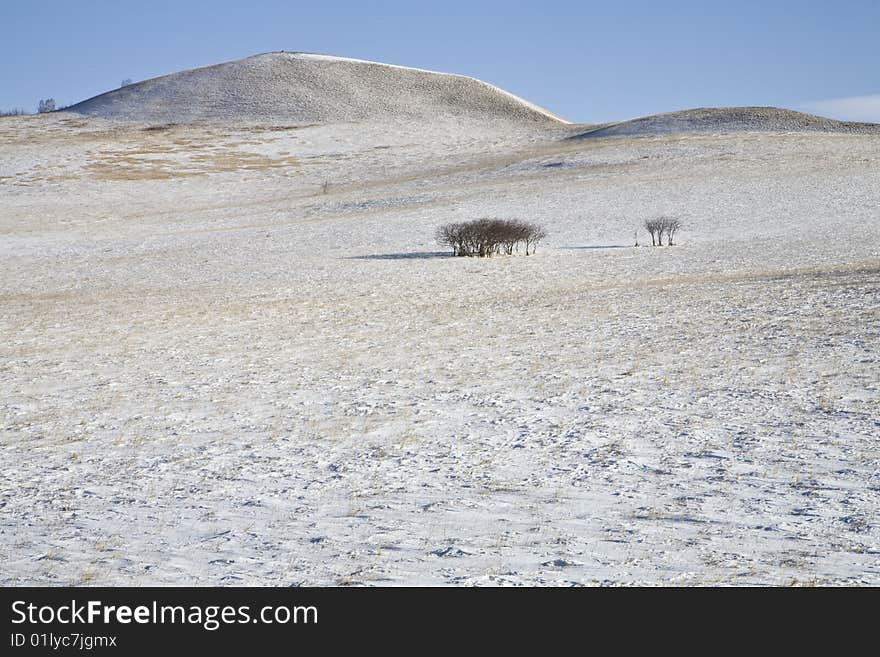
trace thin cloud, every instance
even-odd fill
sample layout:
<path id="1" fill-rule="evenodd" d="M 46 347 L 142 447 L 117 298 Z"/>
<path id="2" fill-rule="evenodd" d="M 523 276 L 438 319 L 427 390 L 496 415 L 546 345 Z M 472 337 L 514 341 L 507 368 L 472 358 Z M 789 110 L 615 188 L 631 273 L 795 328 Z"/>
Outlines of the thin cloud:
<path id="1" fill-rule="evenodd" d="M 811 102 L 804 105 L 803 109 L 809 112 L 830 118 L 842 120 L 880 123 L 880 94 L 859 96 L 830 99 Z"/>

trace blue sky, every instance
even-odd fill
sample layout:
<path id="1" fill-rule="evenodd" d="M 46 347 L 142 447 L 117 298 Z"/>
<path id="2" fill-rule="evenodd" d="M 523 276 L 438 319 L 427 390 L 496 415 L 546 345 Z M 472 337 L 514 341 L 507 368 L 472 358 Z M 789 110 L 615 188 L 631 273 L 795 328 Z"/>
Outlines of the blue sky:
<path id="1" fill-rule="evenodd" d="M 212 2 L 100 0 L 0 0 L 0 110 L 21 107 L 33 112 L 40 98 L 54 97 L 59 104 L 72 103 L 117 87 L 124 77 L 136 80 L 275 50 L 318 52 L 471 75 L 493 83 L 577 122 L 601 122 L 699 106 L 769 105 L 816 111 L 837 118 L 880 121 L 880 0 L 721 2 L 701 1 L 633 2 L 476 2 L 324 2 L 216 0 Z"/>

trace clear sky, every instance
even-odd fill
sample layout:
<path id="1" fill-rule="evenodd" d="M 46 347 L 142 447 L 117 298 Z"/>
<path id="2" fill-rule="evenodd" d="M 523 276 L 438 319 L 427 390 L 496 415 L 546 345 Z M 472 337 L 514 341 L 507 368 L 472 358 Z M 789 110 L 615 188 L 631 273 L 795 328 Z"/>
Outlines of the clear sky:
<path id="1" fill-rule="evenodd" d="M 39 98 L 54 97 L 59 105 L 76 102 L 119 86 L 124 78 L 141 79 L 275 50 L 316 52 L 470 75 L 502 87 L 576 122 L 602 122 L 700 106 L 769 105 L 815 111 L 837 118 L 880 121 L 880 0 L 646 1 L 481 1 L 409 2 L 258 0 L 169 1 L 165 0 L 0 0 L 0 110 L 20 107 L 34 112 Z"/>

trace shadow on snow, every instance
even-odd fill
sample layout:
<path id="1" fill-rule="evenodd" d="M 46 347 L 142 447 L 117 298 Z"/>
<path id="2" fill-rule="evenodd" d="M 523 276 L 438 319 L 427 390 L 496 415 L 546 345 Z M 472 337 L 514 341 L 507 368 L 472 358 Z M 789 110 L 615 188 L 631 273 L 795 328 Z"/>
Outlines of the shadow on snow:
<path id="1" fill-rule="evenodd" d="M 366 260 L 395 260 L 418 259 L 450 258 L 454 257 L 450 252 L 446 251 L 440 252 L 422 252 L 400 253 L 379 254 L 356 256 L 351 256 L 343 259 Z"/>
<path id="2" fill-rule="evenodd" d="M 632 248 L 632 245 L 593 245 L 589 246 L 570 246 L 560 247 L 558 248 L 569 250 L 592 250 L 607 249 L 628 248 Z"/>

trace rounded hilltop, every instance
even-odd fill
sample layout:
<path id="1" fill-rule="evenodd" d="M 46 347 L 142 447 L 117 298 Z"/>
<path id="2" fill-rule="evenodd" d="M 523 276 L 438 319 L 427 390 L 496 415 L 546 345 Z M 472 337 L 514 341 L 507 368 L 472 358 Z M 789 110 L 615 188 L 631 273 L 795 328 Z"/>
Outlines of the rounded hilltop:
<path id="1" fill-rule="evenodd" d="M 880 134 L 880 124 L 846 122 L 821 117 L 790 110 L 771 107 L 730 107 L 726 108 L 698 108 L 649 116 L 626 121 L 598 125 L 573 135 L 574 139 L 620 136 L 655 136 L 684 133 L 778 132 L 828 132 L 862 134 Z"/>
<path id="2" fill-rule="evenodd" d="M 378 122 L 458 121 L 528 125 L 563 124 L 568 122 L 544 109 L 475 78 L 353 59 L 305 53 L 272 52 L 210 66 L 186 70 L 136 83 L 94 97 L 69 107 L 66 111 L 112 119 L 168 123 L 183 123 L 206 120 L 237 121 L 283 121 L 301 124 L 322 124 L 371 121 Z"/>

